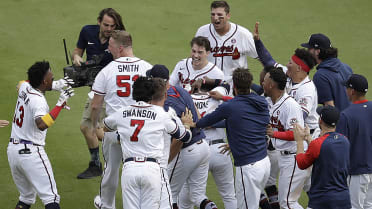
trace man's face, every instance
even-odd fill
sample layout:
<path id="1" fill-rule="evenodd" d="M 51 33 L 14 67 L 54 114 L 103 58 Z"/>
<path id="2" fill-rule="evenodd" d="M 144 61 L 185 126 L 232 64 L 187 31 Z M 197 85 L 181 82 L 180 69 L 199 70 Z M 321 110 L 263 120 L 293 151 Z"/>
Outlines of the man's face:
<path id="1" fill-rule="evenodd" d="M 220 30 L 226 27 L 230 18 L 230 14 L 226 14 L 226 13 L 223 7 L 219 7 L 221 8 L 212 8 L 211 11 L 211 22 L 216 30 Z"/>
<path id="2" fill-rule="evenodd" d="M 292 77 L 296 74 L 295 73 L 299 67 L 292 59 L 293 58 L 291 58 L 286 66 L 288 70 L 287 69 L 286 75 L 290 78 L 294 78 Z"/>
<path id="3" fill-rule="evenodd" d="M 317 59 L 320 51 L 319 49 L 311 48 L 309 48 L 308 51 L 313 57 L 315 59 Z"/>
<path id="4" fill-rule="evenodd" d="M 43 81 L 46 87 L 46 91 L 48 91 L 52 90 L 52 84 L 54 79 L 53 72 L 52 74 L 51 69 L 49 69 L 47 73 L 44 77 L 44 81 Z"/>
<path id="5" fill-rule="evenodd" d="M 112 38 L 109 39 L 109 44 L 108 48 L 110 52 L 113 56 L 114 59 L 116 59 L 120 57 L 120 46 L 115 42 L 116 41 Z"/>
<path id="6" fill-rule="evenodd" d="M 202 66 L 206 61 L 207 63 L 207 58 L 210 52 L 209 51 L 207 52 L 204 46 L 200 46 L 194 43 L 191 49 L 191 53 L 192 63 L 194 66 L 200 67 L 204 67 Z"/>
<path id="7" fill-rule="evenodd" d="M 272 87 L 272 82 L 273 82 L 271 78 L 270 77 L 270 73 L 266 73 L 266 74 L 262 83 L 262 84 L 264 91 L 265 96 L 270 96 L 271 91 Z"/>
<path id="8" fill-rule="evenodd" d="M 114 19 L 107 15 L 104 15 L 101 22 L 99 20 L 98 23 L 100 26 L 100 33 L 102 37 L 109 38 L 111 36 L 111 32 L 116 29 L 114 28 L 116 27 Z"/>

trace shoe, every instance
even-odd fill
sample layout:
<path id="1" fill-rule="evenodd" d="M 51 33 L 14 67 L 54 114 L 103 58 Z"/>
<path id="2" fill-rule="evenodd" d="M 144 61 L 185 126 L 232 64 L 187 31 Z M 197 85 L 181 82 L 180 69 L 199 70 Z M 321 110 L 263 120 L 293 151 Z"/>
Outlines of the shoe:
<path id="1" fill-rule="evenodd" d="M 77 177 L 79 179 L 89 179 L 94 177 L 101 176 L 102 174 L 102 166 L 101 162 L 99 166 L 98 166 L 94 163 L 96 162 L 91 161 L 90 163 L 89 161 L 89 166 L 84 172 L 80 173 Z"/>
<path id="2" fill-rule="evenodd" d="M 101 199 L 99 195 L 97 195 L 94 199 L 94 204 L 95 208 L 100 209 L 102 206 Z"/>

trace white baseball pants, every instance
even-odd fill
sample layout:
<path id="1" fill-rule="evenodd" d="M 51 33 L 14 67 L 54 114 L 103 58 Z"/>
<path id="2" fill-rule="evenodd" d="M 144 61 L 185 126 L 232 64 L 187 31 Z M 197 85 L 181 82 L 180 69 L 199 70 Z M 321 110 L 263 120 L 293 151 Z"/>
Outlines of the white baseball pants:
<path id="1" fill-rule="evenodd" d="M 353 209 L 371 209 L 372 207 L 372 174 L 363 174 L 361 175 L 353 175 L 349 176 L 349 188 L 351 203 Z"/>

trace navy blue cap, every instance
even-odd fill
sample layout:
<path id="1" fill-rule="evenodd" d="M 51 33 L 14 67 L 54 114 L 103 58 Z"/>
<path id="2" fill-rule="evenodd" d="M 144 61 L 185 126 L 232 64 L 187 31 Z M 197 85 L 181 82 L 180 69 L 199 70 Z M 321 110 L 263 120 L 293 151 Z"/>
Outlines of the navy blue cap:
<path id="1" fill-rule="evenodd" d="M 301 46 L 307 48 L 326 49 L 331 48 L 331 44 L 330 40 L 326 35 L 319 33 L 317 34 L 312 34 L 309 39 L 308 43 L 305 43 L 301 44 Z"/>
<path id="2" fill-rule="evenodd" d="M 348 80 L 346 81 L 345 85 L 347 88 L 351 88 L 359 92 L 361 92 L 366 93 L 368 90 L 368 82 L 366 78 L 362 75 L 356 74 L 352 74 Z"/>
<path id="3" fill-rule="evenodd" d="M 328 105 L 326 106 L 319 106 L 316 110 L 316 111 L 320 116 L 320 117 L 322 120 L 323 121 L 329 125 L 333 126 L 337 126 L 336 125 L 339 119 L 339 112 L 337 108 L 333 106 Z"/>
<path id="4" fill-rule="evenodd" d="M 168 68 L 164 65 L 156 64 L 151 69 L 146 72 L 146 76 L 149 77 L 156 78 L 160 78 L 164 79 L 169 80 L 169 72 Z"/>

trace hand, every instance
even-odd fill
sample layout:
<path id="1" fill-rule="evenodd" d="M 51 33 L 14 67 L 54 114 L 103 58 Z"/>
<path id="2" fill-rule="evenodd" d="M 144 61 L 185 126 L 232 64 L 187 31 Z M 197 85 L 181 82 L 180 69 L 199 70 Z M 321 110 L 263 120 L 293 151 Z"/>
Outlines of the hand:
<path id="1" fill-rule="evenodd" d="M 211 91 L 209 92 L 208 92 L 210 97 L 211 97 L 216 100 L 222 100 L 223 96 L 222 94 L 216 91 Z"/>
<path id="2" fill-rule="evenodd" d="M 222 148 L 220 151 L 221 154 L 226 154 L 224 153 L 229 154 L 230 154 L 231 151 L 229 145 L 228 144 L 224 144 L 220 146 L 217 148 Z"/>
<path id="3" fill-rule="evenodd" d="M 76 54 L 73 58 L 73 64 L 77 66 L 81 66 L 81 62 L 82 64 L 84 62 L 82 58 L 81 56 L 80 58 L 80 56 Z"/>
<path id="4" fill-rule="evenodd" d="M 266 131 L 266 135 L 267 135 L 272 138 L 274 134 L 274 133 L 273 129 L 271 125 L 268 125 Z"/>
<path id="5" fill-rule="evenodd" d="M 305 135 L 305 140 L 309 145 L 312 140 L 313 140 L 311 134 L 310 133 L 310 129 L 306 123 L 305 127 L 305 131 L 304 129 Z"/>
<path id="6" fill-rule="evenodd" d="M 305 129 L 301 127 L 301 124 L 300 126 L 297 122 L 296 124 L 294 124 L 293 132 L 295 141 L 299 142 L 303 142 L 301 141 L 305 140 L 306 132 L 305 134 Z"/>
<path id="7" fill-rule="evenodd" d="M 4 127 L 8 125 L 9 123 L 9 121 L 5 120 L 0 120 L 0 127 Z"/>
<path id="8" fill-rule="evenodd" d="M 255 25 L 255 27 L 253 35 L 254 40 L 260 40 L 258 28 L 259 24 L 259 22 L 256 22 Z"/>
<path id="9" fill-rule="evenodd" d="M 56 90 L 59 91 L 64 90 L 62 89 L 68 86 L 70 86 L 74 84 L 74 81 L 67 76 L 65 78 L 57 80 L 58 81 L 53 81 L 52 86 L 52 90 Z"/>
<path id="10" fill-rule="evenodd" d="M 188 126 L 191 127 L 195 127 L 195 123 L 193 121 L 193 116 L 191 111 L 187 108 L 186 107 L 186 111 L 182 113 L 181 120 L 183 124 Z"/>
<path id="11" fill-rule="evenodd" d="M 67 100 L 71 97 L 74 96 L 74 89 L 73 91 L 72 87 L 71 87 L 67 88 L 68 89 L 62 91 L 59 98 L 57 103 L 56 106 L 62 106 L 66 108 L 67 109 L 69 109 L 68 105 L 67 107 L 66 104 Z"/>

